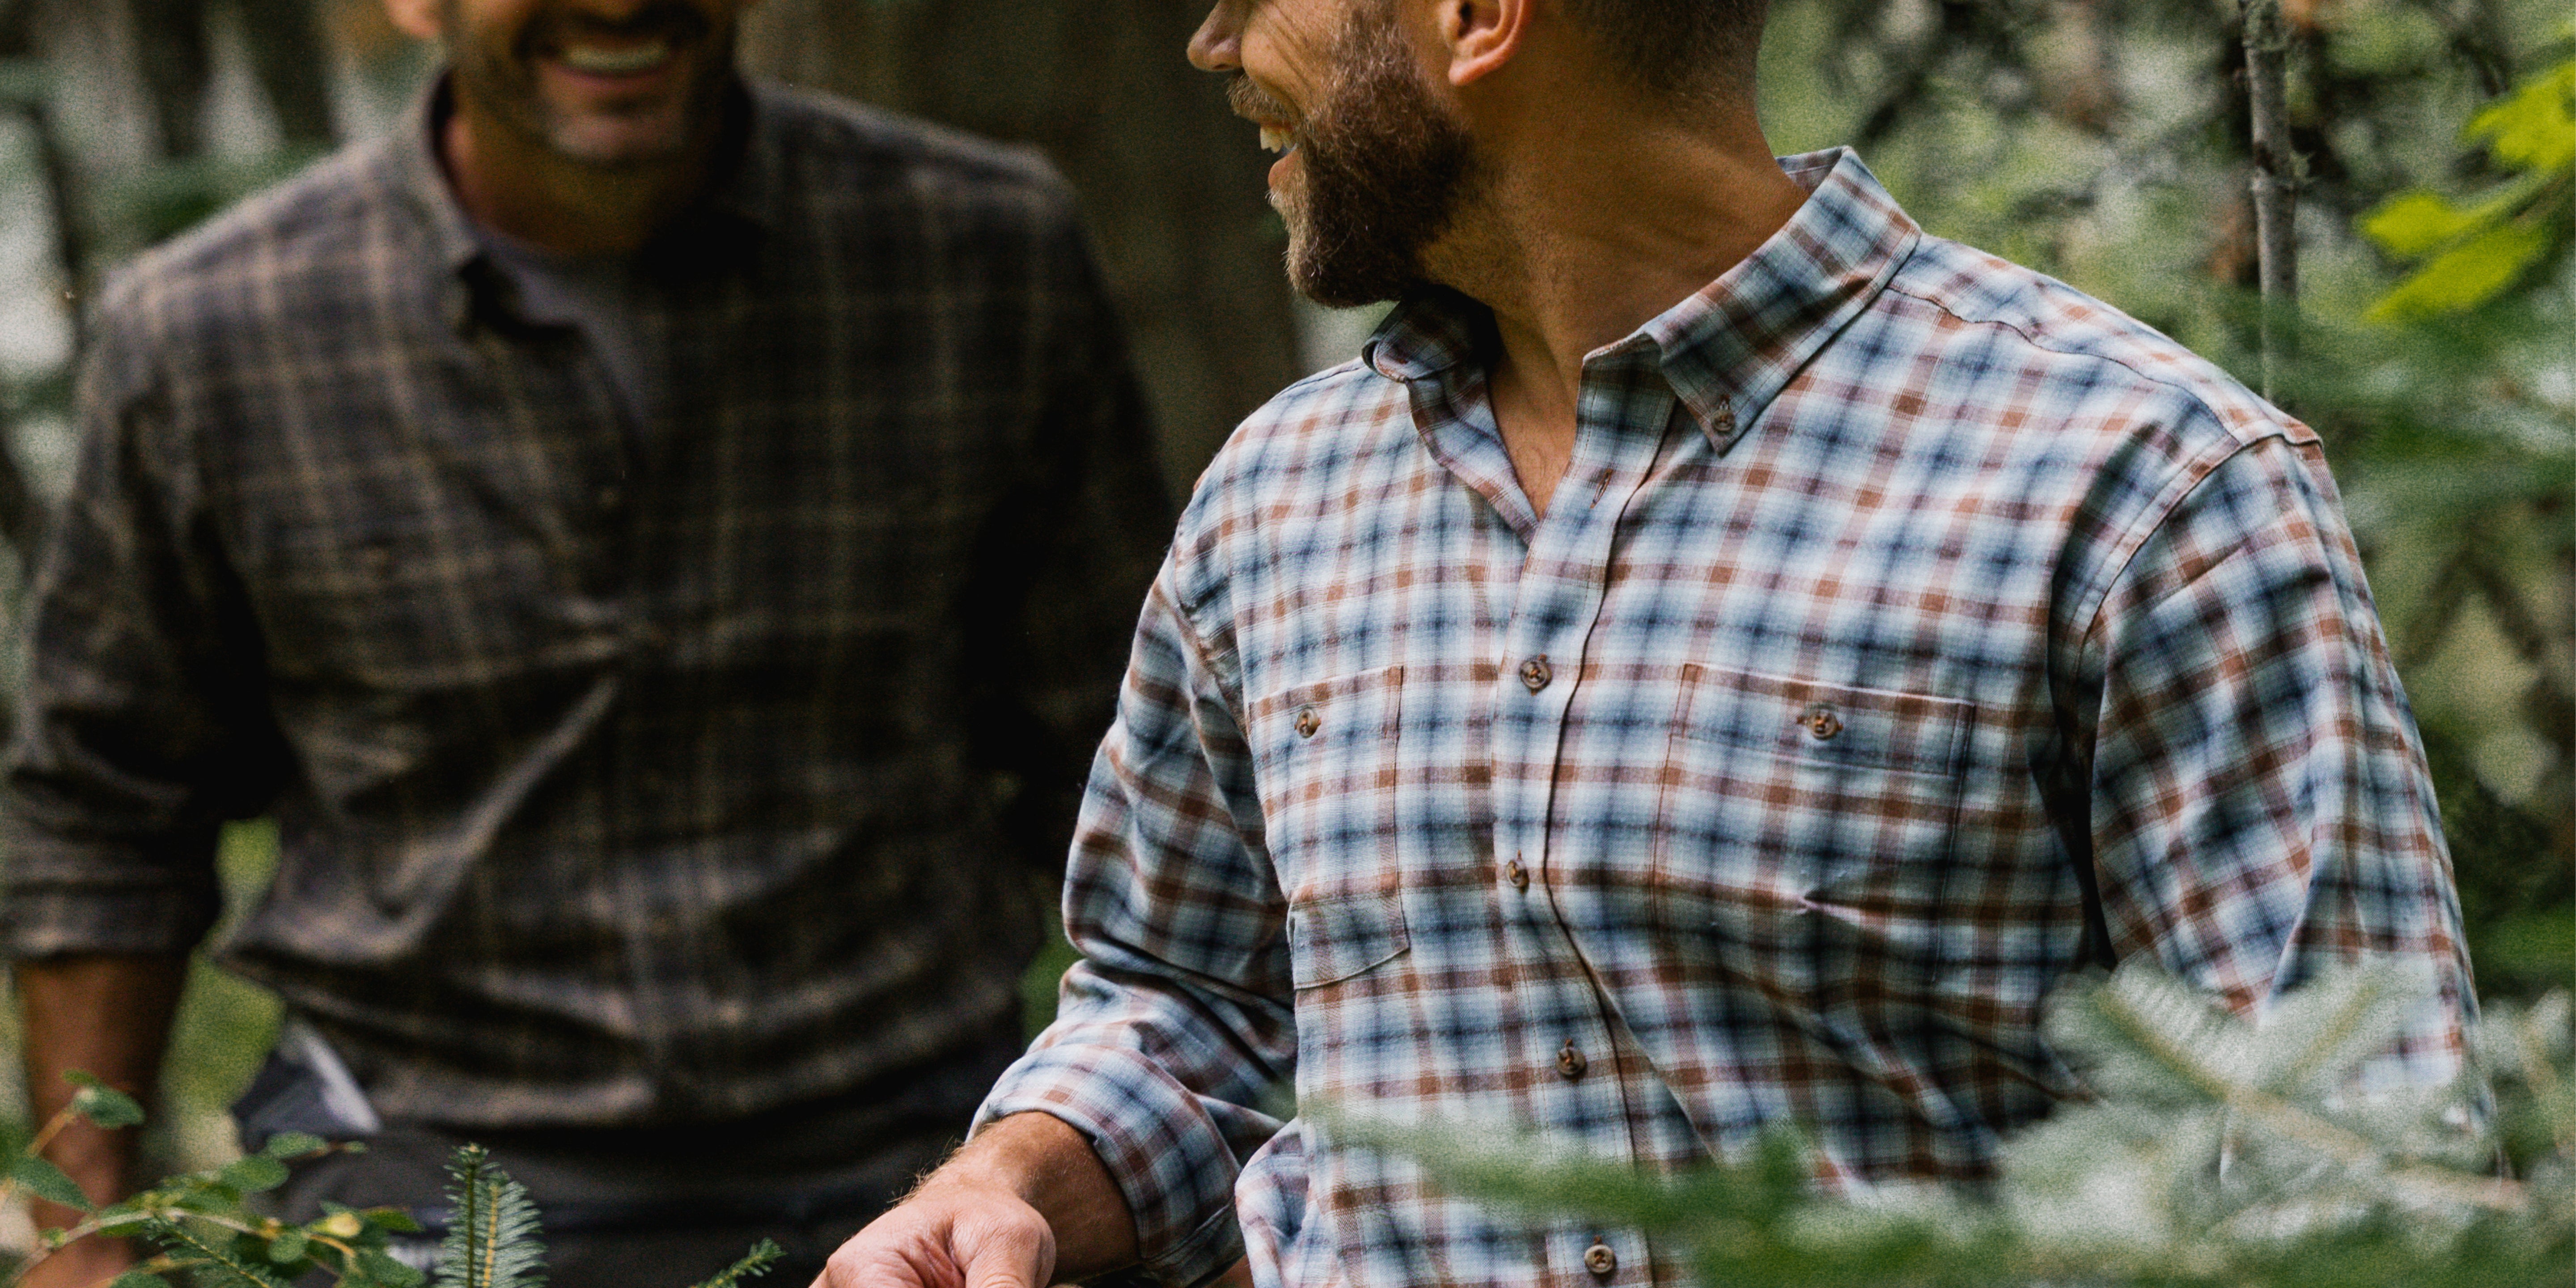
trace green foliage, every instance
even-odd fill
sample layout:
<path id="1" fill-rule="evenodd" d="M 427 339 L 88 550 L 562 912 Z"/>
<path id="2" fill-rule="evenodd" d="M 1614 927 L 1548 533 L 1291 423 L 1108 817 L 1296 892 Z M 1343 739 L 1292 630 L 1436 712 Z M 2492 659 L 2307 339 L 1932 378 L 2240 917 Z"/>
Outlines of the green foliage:
<path id="1" fill-rule="evenodd" d="M 2566 993 L 2528 1009 L 2497 1007 L 2479 1029 L 2471 1071 L 2449 1086 L 2415 1089 L 2372 1076 L 2371 1061 L 2425 997 L 2419 975 L 2385 967 L 2332 975 L 2283 998 L 2260 1025 L 2247 1022 L 2148 965 L 2134 962 L 2052 999 L 2047 1033 L 2095 1094 L 2005 1142 L 2000 1182 L 1975 1193 L 1908 1182 L 1833 1197 L 1818 1193 L 1813 1152 L 1796 1132 L 1774 1131 L 1718 1165 L 1667 1179 L 1597 1163 L 1550 1158 L 1540 1142 L 1462 1146 L 1491 1136 L 1326 1119 L 1340 1140 L 1416 1157 L 1443 1188 L 1504 1207 L 1646 1230 L 1688 1249 L 1703 1282 L 1728 1288 L 1978 1288 L 2020 1284 L 2234 1288 L 2565 1288 L 2576 1269 L 2576 1110 Z M 2528 1165 L 2509 1178 L 2489 1174 L 2499 1140 Z"/>
<path id="2" fill-rule="evenodd" d="M 32 1267 L 72 1241 L 93 1235 L 147 1238 L 161 1254 L 115 1280 L 109 1288 L 172 1288 L 176 1281 L 208 1288 L 285 1288 L 317 1272 L 342 1288 L 428 1288 L 433 1278 L 394 1257 L 392 1239 L 421 1234 L 421 1226 L 399 1207 L 355 1210 L 327 1202 L 321 1218 L 296 1225 L 255 1210 L 250 1198 L 286 1183 L 290 1163 L 364 1147 L 293 1132 L 274 1137 L 258 1152 L 213 1169 L 171 1177 L 122 1202 L 95 1211 L 65 1173 L 40 1156 L 45 1145 L 76 1117 L 119 1129 L 136 1125 L 143 1117 L 133 1100 L 77 1071 L 65 1076 L 80 1089 L 72 1104 L 21 1146 L 0 1183 L 0 1203 L 21 1189 L 88 1214 L 72 1228 L 40 1231 L 35 1253 L 0 1275 L 0 1288 L 18 1283 Z M 452 1218 L 435 1273 L 435 1288 L 542 1288 L 542 1253 L 536 1208 L 525 1190 L 477 1146 L 466 1146 L 450 1161 Z M 764 1239 L 747 1255 L 697 1288 L 733 1288 L 766 1272 L 782 1254 L 777 1244 Z"/>
<path id="3" fill-rule="evenodd" d="M 2564 251 L 2570 237 L 2569 205 L 2576 187 L 2576 58 L 2530 77 L 2510 95 L 2475 115 L 2462 132 L 2465 142 L 2483 146 L 2493 162 L 2513 177 L 2492 193 L 2464 206 L 2422 187 L 2390 199 L 2361 223 L 2362 232 L 2394 259 L 2424 262 L 2369 310 L 2371 320 L 2391 321 L 2463 312 L 2487 303 L 2526 278 L 2534 267 Z"/>

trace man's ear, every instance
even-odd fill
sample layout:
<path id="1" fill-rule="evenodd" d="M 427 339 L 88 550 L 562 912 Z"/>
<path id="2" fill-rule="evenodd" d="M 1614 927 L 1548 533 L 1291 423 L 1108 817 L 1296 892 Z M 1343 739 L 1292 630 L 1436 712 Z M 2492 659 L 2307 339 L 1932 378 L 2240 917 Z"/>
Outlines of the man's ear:
<path id="1" fill-rule="evenodd" d="M 432 40 L 439 38 L 443 34 L 439 0 L 384 0 L 387 13 L 393 25 L 404 33 L 419 39 Z"/>
<path id="2" fill-rule="evenodd" d="M 1436 0 L 1437 35 L 1447 48 L 1449 81 L 1454 86 L 1464 86 L 1495 72 L 1515 55 L 1535 14 L 1538 0 Z"/>

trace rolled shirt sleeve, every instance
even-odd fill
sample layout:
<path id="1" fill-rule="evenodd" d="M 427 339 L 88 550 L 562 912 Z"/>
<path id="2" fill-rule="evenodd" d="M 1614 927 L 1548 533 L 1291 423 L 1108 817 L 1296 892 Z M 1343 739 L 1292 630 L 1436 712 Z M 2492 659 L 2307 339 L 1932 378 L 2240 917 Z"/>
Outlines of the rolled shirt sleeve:
<path id="1" fill-rule="evenodd" d="M 174 392 L 152 369 L 150 301 L 129 292 L 112 297 L 94 333 L 78 392 L 80 446 L 69 497 L 56 513 L 26 603 L 28 674 L 5 766 L 6 877 L 0 888 L 0 951 L 14 958 L 93 953 L 166 953 L 190 948 L 214 921 L 220 903 L 211 860 L 221 821 L 256 813 L 277 789 L 284 753 L 263 705 L 255 638 L 203 509 L 201 488 L 173 413 Z"/>
<path id="2" fill-rule="evenodd" d="M 1193 1283 L 1217 1273 L 1242 1253 L 1231 1194 L 1242 1163 L 1281 1125 L 1256 1107 L 1291 1073 L 1295 1051 L 1283 900 L 1264 852 L 1248 754 L 1210 653 L 1180 606 L 1169 565 L 1147 603 L 1114 726 L 1098 754 L 1078 827 L 1064 904 L 1067 933 L 1084 957 L 1064 979 L 1057 1020 L 999 1082 L 978 1114 L 977 1125 L 1027 1110 L 1052 1114 L 1084 1133 L 1128 1201 L 1146 1267 L 1168 1282 Z"/>

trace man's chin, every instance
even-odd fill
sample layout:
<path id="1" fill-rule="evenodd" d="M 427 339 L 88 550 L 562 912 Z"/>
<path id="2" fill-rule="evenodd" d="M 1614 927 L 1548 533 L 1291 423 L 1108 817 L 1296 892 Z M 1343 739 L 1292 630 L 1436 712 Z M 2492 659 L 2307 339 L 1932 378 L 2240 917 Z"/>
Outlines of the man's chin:
<path id="1" fill-rule="evenodd" d="M 694 135 L 689 112 L 677 101 L 665 101 L 624 111 L 550 111 L 541 129 L 548 149 L 579 163 L 608 169 L 647 166 L 686 154 Z"/>

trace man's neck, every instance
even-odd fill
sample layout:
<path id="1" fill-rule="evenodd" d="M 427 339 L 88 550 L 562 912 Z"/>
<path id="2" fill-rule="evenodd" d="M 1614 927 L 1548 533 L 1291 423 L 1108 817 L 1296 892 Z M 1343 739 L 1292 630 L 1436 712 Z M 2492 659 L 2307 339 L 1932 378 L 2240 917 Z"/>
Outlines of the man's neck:
<path id="1" fill-rule="evenodd" d="M 703 190 L 712 170 L 722 131 L 711 131 L 671 160 L 608 169 L 570 159 L 460 101 L 445 119 L 439 134 L 441 159 L 461 205 L 478 222 L 523 244 L 565 256 L 621 255 L 637 251 Z"/>
<path id="2" fill-rule="evenodd" d="M 1537 127 L 1550 133 L 1502 153 L 1522 160 L 1497 166 L 1486 189 L 1425 258 L 1433 277 L 1491 308 L 1499 347 L 1489 372 L 1494 407 L 1526 493 L 1540 511 L 1571 454 L 1583 360 L 1698 291 L 1753 252 L 1794 215 L 1806 196 L 1775 164 L 1748 110 L 1716 129 L 1597 117 L 1587 122 L 1548 121 Z"/>

